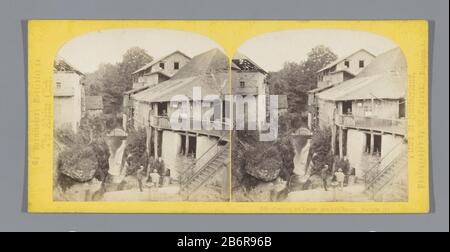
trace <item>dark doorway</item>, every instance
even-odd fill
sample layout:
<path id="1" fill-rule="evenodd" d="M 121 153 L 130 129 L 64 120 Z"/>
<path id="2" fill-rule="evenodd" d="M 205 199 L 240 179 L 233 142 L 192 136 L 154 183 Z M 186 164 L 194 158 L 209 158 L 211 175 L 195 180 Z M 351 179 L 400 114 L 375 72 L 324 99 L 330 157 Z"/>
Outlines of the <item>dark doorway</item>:
<path id="1" fill-rule="evenodd" d="M 189 136 L 188 138 L 189 144 L 188 151 L 188 155 L 194 157 L 194 158 L 196 157 L 196 153 L 197 139 L 195 136 Z"/>
<path id="2" fill-rule="evenodd" d="M 365 151 L 366 153 L 370 153 L 371 151 L 371 134 L 369 133 L 365 133 Z"/>
<path id="3" fill-rule="evenodd" d="M 405 118 L 406 116 L 406 106 L 405 108 L 406 102 L 405 104 L 405 99 L 400 99 L 399 102 L 399 118 Z"/>
<path id="4" fill-rule="evenodd" d="M 382 140 L 382 136 L 380 135 L 374 135 L 374 148 L 373 153 L 377 155 L 381 155 Z"/>
<path id="5" fill-rule="evenodd" d="M 159 136 L 157 137 L 158 143 L 158 149 L 154 151 L 157 151 L 157 156 L 160 157 L 161 157 L 162 153 L 162 142 L 163 132 L 158 130 L 157 129 L 156 134 Z"/>
<path id="6" fill-rule="evenodd" d="M 181 135 L 181 143 L 180 150 L 179 154 L 185 155 L 186 153 L 186 137 L 185 135 Z"/>

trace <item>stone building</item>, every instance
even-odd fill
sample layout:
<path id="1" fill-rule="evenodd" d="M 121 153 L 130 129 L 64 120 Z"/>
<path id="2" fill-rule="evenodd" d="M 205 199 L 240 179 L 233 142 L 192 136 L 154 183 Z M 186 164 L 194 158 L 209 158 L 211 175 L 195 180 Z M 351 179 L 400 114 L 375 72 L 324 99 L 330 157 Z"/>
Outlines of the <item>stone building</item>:
<path id="1" fill-rule="evenodd" d="M 77 132 L 80 124 L 80 121 L 85 112 L 85 95 L 83 79 L 84 74 L 79 71 L 64 60 L 59 57 L 55 59 L 54 66 L 53 84 L 54 92 L 53 91 L 54 99 L 54 128 L 69 128 L 76 132 Z"/>

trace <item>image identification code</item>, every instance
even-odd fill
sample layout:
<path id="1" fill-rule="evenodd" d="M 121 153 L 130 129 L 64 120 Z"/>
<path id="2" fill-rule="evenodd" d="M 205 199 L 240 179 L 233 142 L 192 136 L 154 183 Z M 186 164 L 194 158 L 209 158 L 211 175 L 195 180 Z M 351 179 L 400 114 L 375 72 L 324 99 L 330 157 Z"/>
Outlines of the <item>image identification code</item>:
<path id="1" fill-rule="evenodd" d="M 219 241 L 212 238 L 190 238 L 186 236 L 177 240 L 177 247 L 198 247 L 206 249 L 213 247 L 269 247 L 272 245 L 272 241 L 271 237 L 266 236 L 262 237 L 246 236 L 232 237 L 234 236 L 222 236 Z"/>

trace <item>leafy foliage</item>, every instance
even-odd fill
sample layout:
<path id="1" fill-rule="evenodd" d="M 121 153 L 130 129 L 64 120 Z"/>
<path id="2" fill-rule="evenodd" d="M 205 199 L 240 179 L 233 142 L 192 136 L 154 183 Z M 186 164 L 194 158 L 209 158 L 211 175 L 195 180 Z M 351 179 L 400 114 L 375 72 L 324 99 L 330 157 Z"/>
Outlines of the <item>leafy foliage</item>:
<path id="1" fill-rule="evenodd" d="M 148 156 L 146 149 L 146 130 L 142 128 L 138 130 L 132 130 L 128 133 L 127 144 L 125 151 L 126 156 L 132 155 L 127 160 L 130 165 L 128 169 L 127 173 L 130 174 L 134 173 L 141 165 L 147 168 Z"/>
<path id="2" fill-rule="evenodd" d="M 86 75 L 85 83 L 87 87 L 86 91 L 88 95 L 99 95 L 103 96 L 104 102 L 104 112 L 108 114 L 112 113 L 116 113 L 120 111 L 124 92 L 132 88 L 132 83 L 131 74 L 139 68 L 152 61 L 153 58 L 143 49 L 138 47 L 133 47 L 128 49 L 123 56 L 122 61 L 116 64 L 103 64 L 99 66 L 98 70 L 93 73 Z"/>
<path id="3" fill-rule="evenodd" d="M 291 175 L 294 167 L 293 158 L 295 154 L 292 144 L 292 133 L 300 127 L 306 127 L 306 119 L 303 114 L 306 112 L 307 98 L 307 91 L 316 87 L 317 81 L 317 71 L 338 58 L 330 49 L 324 46 L 316 46 L 307 55 L 307 59 L 299 62 L 286 62 L 283 68 L 279 72 L 270 72 L 267 80 L 272 94 L 286 94 L 288 98 L 288 102 L 289 106 L 288 113 L 284 114 L 279 117 L 279 132 L 277 141 L 273 142 L 260 142 L 256 131 L 241 131 L 235 132 L 233 139 L 233 157 L 237 157 L 236 160 L 245 160 L 245 162 L 234 162 L 232 180 L 236 190 L 240 186 L 247 188 L 257 185 L 261 180 L 247 172 L 250 166 L 267 170 L 270 168 L 278 171 L 278 176 L 286 181 Z M 318 168 L 329 162 L 330 156 L 331 131 L 327 129 L 314 136 L 313 143 L 312 152 L 317 152 Z"/>
<path id="4" fill-rule="evenodd" d="M 313 173 L 318 172 L 326 165 L 331 166 L 333 158 L 331 150 L 331 144 L 332 134 L 330 128 L 325 128 L 323 129 L 319 129 L 315 131 L 312 140 L 311 148 L 310 153 L 316 154 L 314 161 L 315 166 L 314 167 Z"/>
<path id="5" fill-rule="evenodd" d="M 75 183 L 80 182 L 85 182 L 90 180 L 94 177 L 101 181 L 104 180 L 109 168 L 108 163 L 109 151 L 106 142 L 104 141 L 105 129 L 105 120 L 101 117 L 97 117 L 85 118 L 81 121 L 80 130 L 76 133 L 69 129 L 59 129 L 55 131 L 55 137 L 57 141 L 65 146 L 64 150 L 58 155 L 57 162 L 57 181 L 63 190 L 67 189 Z"/>
<path id="6" fill-rule="evenodd" d="M 271 72 L 269 75 L 268 82 L 272 93 L 281 94 L 287 94 L 288 96 L 289 112 L 299 114 L 299 112 L 304 111 L 307 104 L 307 96 L 306 92 L 316 87 L 317 83 L 317 71 L 324 67 L 326 65 L 337 59 L 337 56 L 327 47 L 321 45 L 313 48 L 307 55 L 307 59 L 298 63 L 294 62 L 286 62 L 281 70 L 277 72 Z"/>

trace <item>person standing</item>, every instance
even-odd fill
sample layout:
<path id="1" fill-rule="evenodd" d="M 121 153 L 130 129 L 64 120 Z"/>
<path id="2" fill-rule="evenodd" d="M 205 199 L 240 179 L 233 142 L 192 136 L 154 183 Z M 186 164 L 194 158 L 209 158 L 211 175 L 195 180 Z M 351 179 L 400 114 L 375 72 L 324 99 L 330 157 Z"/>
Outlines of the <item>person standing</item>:
<path id="1" fill-rule="evenodd" d="M 345 178 L 345 174 L 343 172 L 341 168 L 339 168 L 339 170 L 335 173 L 337 184 L 338 182 L 338 186 L 341 191 L 343 191 L 343 187 Z"/>
<path id="2" fill-rule="evenodd" d="M 144 166 L 141 165 L 139 169 L 137 170 L 137 174 L 136 174 L 139 187 L 139 189 L 142 193 L 143 191 L 143 181 L 145 177 L 144 171 L 144 169 L 145 171 Z"/>
<path id="3" fill-rule="evenodd" d="M 152 184 L 154 188 L 160 187 L 159 186 L 160 176 L 157 170 L 158 169 L 154 169 L 152 173 L 150 175 Z"/>
<path id="4" fill-rule="evenodd" d="M 323 183 L 323 187 L 325 191 L 328 191 L 327 181 L 328 177 L 328 172 L 329 168 L 328 165 L 324 165 L 324 168 L 321 169 L 321 176 Z"/>

